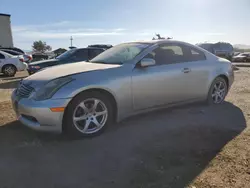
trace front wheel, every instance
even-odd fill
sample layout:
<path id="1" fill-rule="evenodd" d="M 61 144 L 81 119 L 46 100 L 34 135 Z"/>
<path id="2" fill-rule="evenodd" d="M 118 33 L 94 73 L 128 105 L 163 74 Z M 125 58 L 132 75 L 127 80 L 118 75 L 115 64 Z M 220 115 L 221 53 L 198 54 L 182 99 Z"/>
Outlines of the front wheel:
<path id="1" fill-rule="evenodd" d="M 103 132 L 107 126 L 113 122 L 113 107 L 111 103 L 108 98 L 104 94 L 97 92 L 87 92 L 80 94 L 74 98 L 67 108 L 65 116 L 65 122 L 64 127 L 66 132 L 76 136 L 95 136 Z"/>
<path id="2" fill-rule="evenodd" d="M 228 91 L 227 83 L 226 83 L 225 79 L 221 77 L 217 77 L 213 82 L 211 85 L 208 95 L 208 96 L 207 100 L 209 104 L 221 104 L 224 100 Z"/>

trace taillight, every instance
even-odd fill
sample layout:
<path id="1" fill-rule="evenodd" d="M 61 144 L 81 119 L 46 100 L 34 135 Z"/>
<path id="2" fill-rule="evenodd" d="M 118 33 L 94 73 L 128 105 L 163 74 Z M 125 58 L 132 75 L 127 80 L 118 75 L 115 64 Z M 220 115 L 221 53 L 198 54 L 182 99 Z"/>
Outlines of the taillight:
<path id="1" fill-rule="evenodd" d="M 24 62 L 24 59 L 23 58 L 19 58 L 20 61 L 23 62 Z"/>

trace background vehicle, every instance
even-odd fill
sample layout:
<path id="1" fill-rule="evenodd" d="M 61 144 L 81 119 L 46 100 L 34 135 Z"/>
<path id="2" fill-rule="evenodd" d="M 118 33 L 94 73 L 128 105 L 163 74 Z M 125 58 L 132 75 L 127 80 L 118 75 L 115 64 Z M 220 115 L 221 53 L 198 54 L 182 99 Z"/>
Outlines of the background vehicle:
<path id="1" fill-rule="evenodd" d="M 27 64 L 25 63 L 23 58 L 17 56 L 13 56 L 5 52 L 1 51 L 0 52 L 0 72 L 4 74 L 6 76 L 13 76 L 15 75 L 17 71 L 22 71 L 26 69 L 27 68 Z"/>
<path id="2" fill-rule="evenodd" d="M 216 55 L 217 56 L 225 58 L 231 61 L 232 58 L 234 54 L 234 49 L 232 45 L 229 43 L 219 42 L 217 43 L 204 43 L 196 44 L 200 47 Z"/>
<path id="3" fill-rule="evenodd" d="M 1 49 L 1 51 L 5 52 L 14 56 L 18 56 L 23 58 L 24 60 L 24 62 L 28 63 L 32 61 L 33 57 L 32 59 L 32 55 L 24 54 L 23 54 L 20 52 L 12 50 L 6 49 Z"/>
<path id="4" fill-rule="evenodd" d="M 20 121 L 27 126 L 37 130 L 60 132 L 64 130 L 74 135 L 89 136 L 93 136 L 100 133 L 109 125 L 116 121 L 120 121 L 129 116 L 159 108 L 199 101 L 206 101 L 211 104 L 218 104 L 222 103 L 233 81 L 234 76 L 231 64 L 228 60 L 218 57 L 196 46 L 183 42 L 168 40 L 153 40 L 148 42 L 137 42 L 121 44 L 111 48 L 100 54 L 88 62 L 82 63 L 82 62 L 52 67 L 39 72 L 24 79 L 18 88 L 12 94 L 12 103 Z"/>
<path id="5" fill-rule="evenodd" d="M 70 63 L 84 61 L 88 61 L 95 57 L 97 55 L 103 52 L 106 49 L 93 47 L 89 47 L 87 48 L 76 48 L 69 50 L 64 53 L 53 59 L 51 59 L 40 61 L 30 63 L 27 70 L 28 70 L 29 74 L 32 74 L 36 72 L 41 69 L 57 65 Z"/>
<path id="6" fill-rule="evenodd" d="M 46 54 L 40 52 L 36 52 L 32 54 L 33 59 L 32 62 L 41 61 L 41 60 L 45 60 L 49 59 L 49 56 Z"/>
<path id="7" fill-rule="evenodd" d="M 237 62 L 249 62 L 250 60 L 250 53 L 248 52 L 244 53 L 241 53 L 237 55 L 232 57 L 232 61 Z"/>

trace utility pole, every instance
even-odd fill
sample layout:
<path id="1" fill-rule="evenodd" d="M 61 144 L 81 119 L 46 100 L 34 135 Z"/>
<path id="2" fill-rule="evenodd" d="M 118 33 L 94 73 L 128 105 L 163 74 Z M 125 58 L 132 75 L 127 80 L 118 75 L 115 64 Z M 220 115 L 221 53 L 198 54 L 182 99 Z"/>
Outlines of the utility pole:
<path id="1" fill-rule="evenodd" d="M 71 43 L 71 48 L 72 46 L 73 37 L 71 35 L 70 39 Z"/>

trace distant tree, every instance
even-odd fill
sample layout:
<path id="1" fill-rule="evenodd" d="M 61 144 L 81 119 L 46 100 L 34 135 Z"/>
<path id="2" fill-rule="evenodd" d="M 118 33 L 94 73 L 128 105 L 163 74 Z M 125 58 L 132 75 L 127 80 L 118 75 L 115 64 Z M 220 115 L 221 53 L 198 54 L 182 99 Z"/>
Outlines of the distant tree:
<path id="1" fill-rule="evenodd" d="M 33 51 L 35 52 L 39 52 L 43 53 L 47 51 L 51 51 L 52 50 L 51 46 L 46 44 L 46 42 L 40 40 L 38 41 L 34 41 L 32 47 Z"/>

